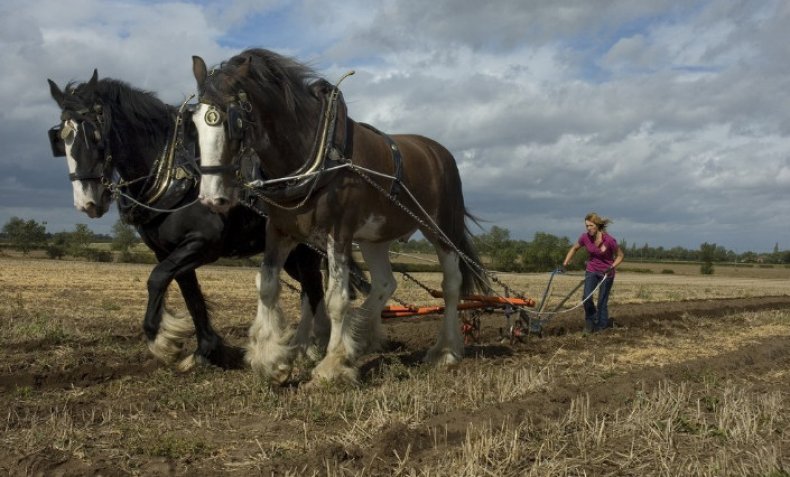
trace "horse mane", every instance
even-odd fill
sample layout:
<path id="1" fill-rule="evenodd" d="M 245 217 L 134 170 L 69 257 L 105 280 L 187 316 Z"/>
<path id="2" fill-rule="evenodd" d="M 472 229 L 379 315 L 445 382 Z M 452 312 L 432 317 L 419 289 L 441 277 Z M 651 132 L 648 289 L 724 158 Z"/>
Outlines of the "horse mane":
<path id="1" fill-rule="evenodd" d="M 246 50 L 222 63 L 212 72 L 199 93 L 202 99 L 214 104 L 225 104 L 234 98 L 240 91 L 244 91 L 254 105 L 262 105 L 265 117 L 276 117 L 281 128 L 274 136 L 279 140 L 285 140 L 293 150 L 300 148 L 313 139 L 314 128 L 318 121 L 316 110 L 321 105 L 309 87 L 311 83 L 322 78 L 312 68 L 293 59 L 268 50 L 255 48 Z"/>
<path id="2" fill-rule="evenodd" d="M 175 108 L 159 100 L 155 93 L 134 88 L 123 81 L 110 78 L 104 78 L 97 83 L 97 93 L 112 107 L 113 123 L 137 134 L 144 132 L 148 137 L 151 143 L 164 143 L 167 139 L 172 121 L 172 114 Z"/>
<path id="3" fill-rule="evenodd" d="M 172 114 L 175 108 L 161 101 L 154 93 L 136 88 L 123 81 L 112 78 L 102 78 L 96 84 L 96 88 L 93 92 L 92 98 L 85 97 L 87 83 L 70 82 L 66 86 L 65 107 L 92 107 L 92 102 L 98 100 L 102 103 L 102 107 L 110 110 L 111 124 L 111 131 L 114 149 L 125 150 L 131 146 L 128 139 L 137 138 L 144 138 L 147 143 L 164 145 L 168 138 L 172 120 Z"/>

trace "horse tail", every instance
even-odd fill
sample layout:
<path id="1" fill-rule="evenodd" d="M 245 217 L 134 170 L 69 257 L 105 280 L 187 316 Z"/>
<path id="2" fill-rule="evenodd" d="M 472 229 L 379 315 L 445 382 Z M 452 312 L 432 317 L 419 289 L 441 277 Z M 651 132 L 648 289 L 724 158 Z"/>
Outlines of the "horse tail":
<path id="1" fill-rule="evenodd" d="M 460 257 L 459 264 L 462 276 L 462 282 L 461 291 L 462 295 L 469 295 L 478 292 L 485 294 L 489 293 L 491 289 L 489 281 L 480 265 L 481 261 L 472 241 L 472 235 L 468 227 L 465 222 L 463 233 L 457 246 L 459 250 L 464 256 Z M 464 217 L 479 225 L 479 220 L 464 208 Z"/>

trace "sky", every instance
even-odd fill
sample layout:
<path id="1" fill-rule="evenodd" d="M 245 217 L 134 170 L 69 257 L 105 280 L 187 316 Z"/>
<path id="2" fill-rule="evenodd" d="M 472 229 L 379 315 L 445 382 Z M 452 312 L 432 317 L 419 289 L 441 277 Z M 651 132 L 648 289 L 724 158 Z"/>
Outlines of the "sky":
<path id="1" fill-rule="evenodd" d="M 333 83 L 351 68 L 357 73 L 342 83 L 351 117 L 390 133 L 418 133 L 436 139 L 454 153 L 461 174 L 467 208 L 483 220 L 484 231 L 495 225 L 509 230 L 513 239 L 531 240 L 537 231 L 576 239 L 584 230 L 584 216 L 592 210 L 613 220 L 608 232 L 629 244 L 697 249 L 704 241 L 738 252 L 790 250 L 790 40 L 790 2 L 783 0 L 648 1 L 616 0 L 498 0 L 486 3 L 475 0 L 349 0 L 344 2 L 260 0 L 169 2 L 137 0 L 3 0 L 0 9 L 0 224 L 15 216 L 47 223 L 48 232 L 72 230 L 78 222 L 107 234 L 118 218 L 116 208 L 99 220 L 75 211 L 64 158 L 51 158 L 45 131 L 59 122 L 59 110 L 49 94 L 48 77 L 62 87 L 69 81 L 87 81 L 95 67 L 101 77 L 113 77 L 154 93 L 167 103 L 178 104 L 195 90 L 190 57 L 200 55 L 212 66 L 250 47 L 266 48 L 298 59 Z"/>

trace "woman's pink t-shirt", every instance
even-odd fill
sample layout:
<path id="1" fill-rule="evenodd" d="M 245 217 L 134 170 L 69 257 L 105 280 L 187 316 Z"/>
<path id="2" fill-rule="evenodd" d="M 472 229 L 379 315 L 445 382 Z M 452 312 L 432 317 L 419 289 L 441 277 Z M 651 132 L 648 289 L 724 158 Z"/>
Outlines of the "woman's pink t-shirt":
<path id="1" fill-rule="evenodd" d="M 603 273 L 613 265 L 618 247 L 617 241 L 611 235 L 604 233 L 602 236 L 602 241 L 600 246 L 596 246 L 594 242 L 594 238 L 589 236 L 587 233 L 582 233 L 578 240 L 578 244 L 586 248 L 589 254 L 589 258 L 586 267 L 586 272 Z"/>

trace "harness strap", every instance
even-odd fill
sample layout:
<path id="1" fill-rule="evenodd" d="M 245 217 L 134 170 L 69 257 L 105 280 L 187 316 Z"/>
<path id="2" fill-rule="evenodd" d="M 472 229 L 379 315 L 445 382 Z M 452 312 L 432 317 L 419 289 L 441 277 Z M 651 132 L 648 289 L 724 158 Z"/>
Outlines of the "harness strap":
<path id="1" fill-rule="evenodd" d="M 398 146 L 390 136 L 371 125 L 366 123 L 357 123 L 383 137 L 387 141 L 391 154 L 392 159 L 394 166 L 393 182 L 390 189 L 389 196 L 393 199 L 397 198 L 402 189 L 402 180 L 403 172 L 402 155 Z"/>
<path id="2" fill-rule="evenodd" d="M 232 164 L 221 165 L 211 166 L 200 166 L 200 170 L 201 174 L 213 174 L 234 173 L 240 170 L 240 166 L 237 162 Z"/>

